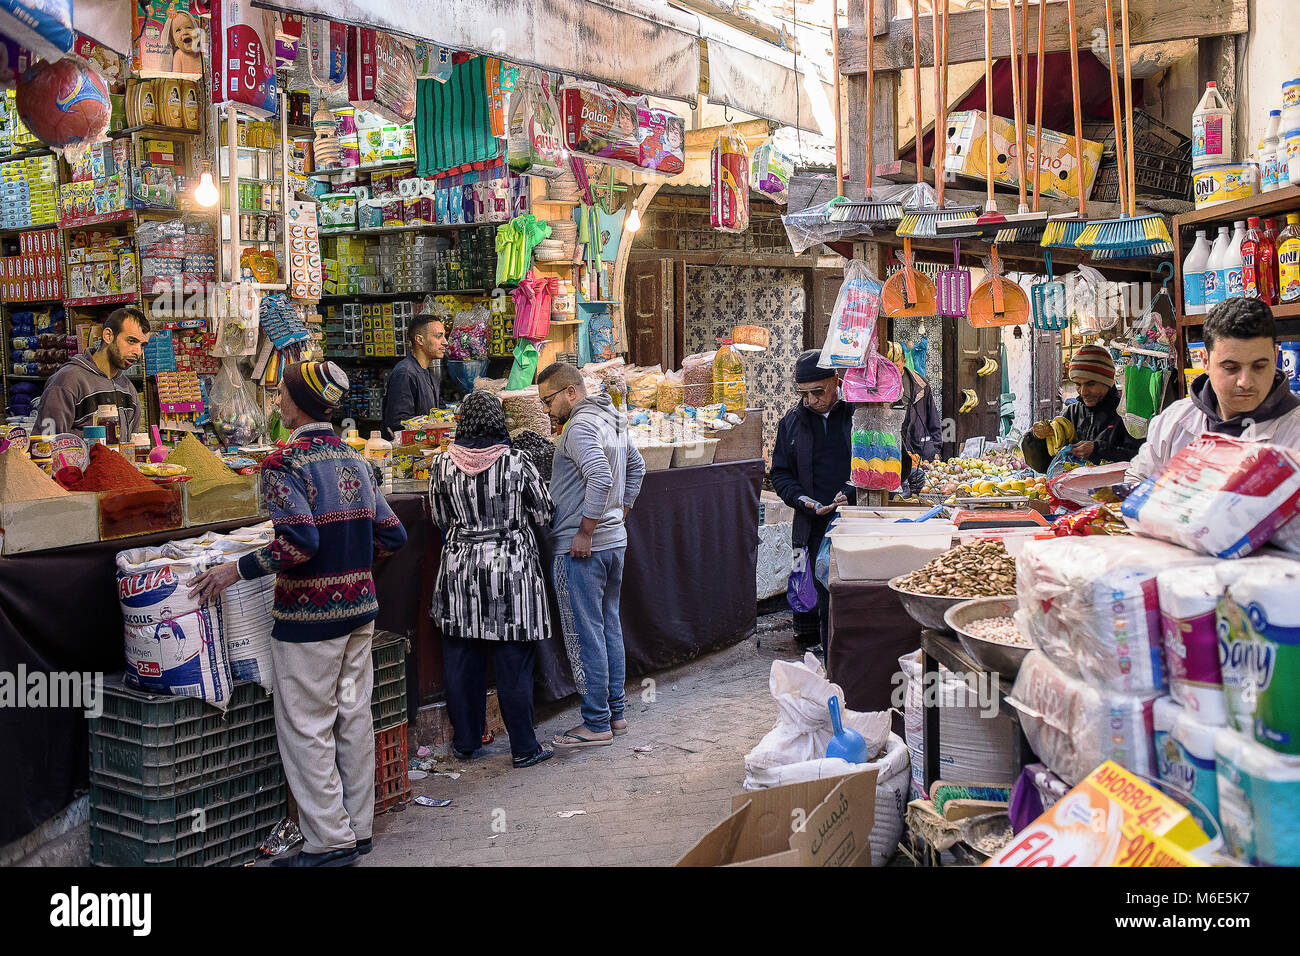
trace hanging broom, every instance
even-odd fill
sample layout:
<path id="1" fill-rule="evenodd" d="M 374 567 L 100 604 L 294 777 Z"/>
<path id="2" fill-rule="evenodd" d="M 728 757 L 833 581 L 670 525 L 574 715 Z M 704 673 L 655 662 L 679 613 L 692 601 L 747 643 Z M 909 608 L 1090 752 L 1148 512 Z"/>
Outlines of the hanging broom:
<path id="1" fill-rule="evenodd" d="M 1022 91 L 1020 69 L 1018 61 L 1015 12 L 1016 0 L 1009 0 L 1008 9 L 1010 36 L 1010 60 L 1013 90 L 1013 111 L 1016 133 L 1019 197 L 1019 204 L 1015 224 L 1002 229 L 996 234 L 995 243 L 1039 242 L 1048 219 L 1046 212 L 1039 212 L 1036 203 L 1032 214 L 1026 201 L 1026 182 L 1027 168 L 1025 156 L 1026 134 L 1024 115 L 1022 108 Z M 1040 125 L 1037 143 L 1041 141 L 1041 105 L 1039 115 Z M 1041 104 L 1041 75 L 1039 75 L 1039 88 Z M 1024 60 L 1029 60 L 1026 52 Z"/>
<path id="2" fill-rule="evenodd" d="M 833 67 L 835 76 L 836 158 L 837 197 L 830 202 L 829 217 L 830 222 L 859 223 L 869 225 L 893 225 L 904 215 L 901 202 L 879 201 L 871 199 L 871 183 L 873 172 L 870 137 L 874 119 L 873 104 L 874 42 L 873 30 L 868 29 L 867 80 L 866 98 L 867 110 L 866 124 L 868 132 L 867 159 L 865 178 L 865 200 L 848 200 L 843 197 L 843 180 L 840 153 L 841 146 L 839 89 L 840 85 L 837 15 L 832 17 Z M 874 14 L 874 0 L 870 0 L 870 7 L 867 22 L 871 24 Z"/>
<path id="3" fill-rule="evenodd" d="M 1073 248 L 1076 241 L 1087 226 L 1082 143 L 1081 95 L 1077 49 L 1077 33 L 1074 0 L 1067 0 L 1067 8 L 1070 37 L 1068 48 L 1071 71 L 1076 169 L 1079 173 L 1078 190 L 1078 216 L 1066 216 L 1051 218 L 1045 226 L 1040 245 L 1047 248 Z M 1040 30 L 1038 56 L 1040 71 L 1043 52 L 1042 26 L 1043 18 L 1043 0 L 1039 1 Z"/>
<path id="4" fill-rule="evenodd" d="M 1135 195 L 1136 189 L 1133 138 L 1134 131 L 1129 41 L 1128 0 L 1121 0 L 1121 19 L 1125 65 L 1125 107 L 1127 123 L 1126 150 L 1127 182 L 1127 215 L 1090 223 L 1075 242 L 1076 247 L 1093 251 L 1093 258 L 1107 260 L 1136 258 L 1173 253 L 1172 239 L 1162 215 L 1153 213 L 1137 217 Z M 1113 30 L 1111 26 L 1111 2 L 1106 0 L 1108 43 L 1113 55 Z M 1121 164 L 1121 183 L 1124 177 L 1124 157 L 1119 153 L 1120 143 L 1117 123 L 1117 159 Z M 1113 109 L 1118 113 L 1118 102 Z"/>

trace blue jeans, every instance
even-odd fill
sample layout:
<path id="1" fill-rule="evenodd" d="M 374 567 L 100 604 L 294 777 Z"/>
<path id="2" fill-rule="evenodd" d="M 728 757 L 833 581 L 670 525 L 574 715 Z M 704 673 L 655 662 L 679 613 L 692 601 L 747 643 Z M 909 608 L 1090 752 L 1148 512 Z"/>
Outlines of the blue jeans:
<path id="1" fill-rule="evenodd" d="M 623 719 L 625 710 L 626 660 L 619 614 L 625 547 L 594 552 L 588 559 L 574 559 L 565 552 L 554 557 L 553 574 L 565 642 L 577 689 L 582 698 L 581 711 L 584 725 L 590 732 L 603 733 L 611 730 L 611 721 Z"/>

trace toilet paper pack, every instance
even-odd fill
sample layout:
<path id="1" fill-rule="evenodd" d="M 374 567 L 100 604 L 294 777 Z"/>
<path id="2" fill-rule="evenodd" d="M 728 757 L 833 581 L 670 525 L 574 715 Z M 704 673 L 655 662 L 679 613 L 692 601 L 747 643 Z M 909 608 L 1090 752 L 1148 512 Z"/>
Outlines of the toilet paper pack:
<path id="1" fill-rule="evenodd" d="M 1225 726 L 1227 716 L 1219 654 L 1220 648 L 1216 625 L 1217 605 L 1226 585 L 1220 576 L 1231 572 L 1214 565 L 1171 569 L 1160 572 L 1156 579 L 1170 692 L 1174 700 L 1186 707 L 1207 725 Z M 1246 562 L 1223 562 L 1238 567 Z"/>
<path id="2" fill-rule="evenodd" d="M 1159 779 L 1192 798 L 1184 802 L 1200 826 L 1209 833 L 1218 832 L 1218 793 L 1214 750 L 1217 728 L 1198 722 L 1189 711 L 1169 696 L 1156 700 L 1153 709 L 1154 747 Z"/>
<path id="3" fill-rule="evenodd" d="M 1229 728 L 1216 732 L 1215 747 L 1220 816 L 1226 845 L 1235 858 L 1253 865 L 1300 866 L 1300 760 L 1282 757 Z"/>
<path id="4" fill-rule="evenodd" d="M 1239 568 L 1223 569 L 1231 578 L 1218 605 L 1217 622 L 1229 724 L 1267 747 L 1284 755 L 1300 757 L 1300 562 L 1270 556 L 1253 559 L 1244 574 Z"/>

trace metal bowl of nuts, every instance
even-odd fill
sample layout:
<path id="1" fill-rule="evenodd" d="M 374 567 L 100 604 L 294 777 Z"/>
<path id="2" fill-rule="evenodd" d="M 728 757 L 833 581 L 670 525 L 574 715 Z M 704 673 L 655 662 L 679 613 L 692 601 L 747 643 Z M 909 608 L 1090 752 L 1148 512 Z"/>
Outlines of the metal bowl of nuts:
<path id="1" fill-rule="evenodd" d="M 1014 600 L 1015 582 L 1015 559 L 1010 556 L 1001 541 L 982 538 L 950 549 L 912 573 L 893 578 L 887 583 L 899 596 L 904 608 L 910 616 L 924 627 L 941 631 L 952 630 L 944 616 L 950 608 L 975 598 L 998 598 Z"/>
<path id="2" fill-rule="evenodd" d="M 948 628 L 956 633 L 961 644 L 968 654 L 986 670 L 996 672 L 1006 678 L 1014 680 L 1025 657 L 1032 648 L 1030 640 L 1019 632 L 1013 618 L 1018 606 L 1017 598 L 994 598 L 971 599 L 947 609 L 945 621 Z"/>

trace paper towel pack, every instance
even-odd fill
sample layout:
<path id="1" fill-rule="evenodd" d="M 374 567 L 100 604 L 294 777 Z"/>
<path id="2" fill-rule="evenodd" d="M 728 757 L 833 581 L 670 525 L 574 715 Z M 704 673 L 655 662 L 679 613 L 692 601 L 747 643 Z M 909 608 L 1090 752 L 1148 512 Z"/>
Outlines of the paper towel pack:
<path id="1" fill-rule="evenodd" d="M 1038 650 L 1029 652 L 1022 664 L 1009 700 L 1021 713 L 1021 726 L 1034 753 L 1072 787 L 1078 784 L 1103 761 L 1112 760 L 1131 771 L 1154 779 L 1157 772 L 1153 744 L 1153 704 L 1158 695 L 1132 695 L 1103 690 L 1063 671 Z"/>
<path id="2" fill-rule="evenodd" d="M 1194 716 L 1171 697 L 1162 697 L 1155 702 L 1153 709 L 1154 747 L 1159 779 L 1181 792 L 1175 796 L 1187 805 L 1189 810 L 1206 832 L 1212 834 L 1221 829 L 1218 822 L 1218 794 L 1214 750 L 1217 728 L 1197 721 Z M 1195 799 L 1189 801 L 1181 800 L 1184 793 Z"/>
<path id="3" fill-rule="evenodd" d="M 1300 866 L 1300 760 L 1282 757 L 1229 728 L 1216 732 L 1215 743 L 1220 820 L 1223 824 L 1225 842 L 1235 858 L 1254 865 Z"/>
<path id="4" fill-rule="evenodd" d="M 1042 652 L 1060 668 L 1113 692 L 1148 694 L 1166 689 L 1167 681 L 1156 574 L 1167 568 L 1212 564 L 1214 559 L 1160 541 L 1126 536 L 1071 536 L 1029 542 L 1017 560 L 1017 592 L 1021 600 L 1016 620 Z"/>
<path id="5" fill-rule="evenodd" d="M 1183 567 L 1160 572 L 1156 578 L 1170 691 L 1174 700 L 1186 707 L 1207 725 L 1224 726 L 1227 718 L 1216 619 L 1217 606 L 1225 586 L 1220 576 L 1231 572 L 1214 565 Z M 1230 562 L 1239 566 L 1244 562 Z"/>

